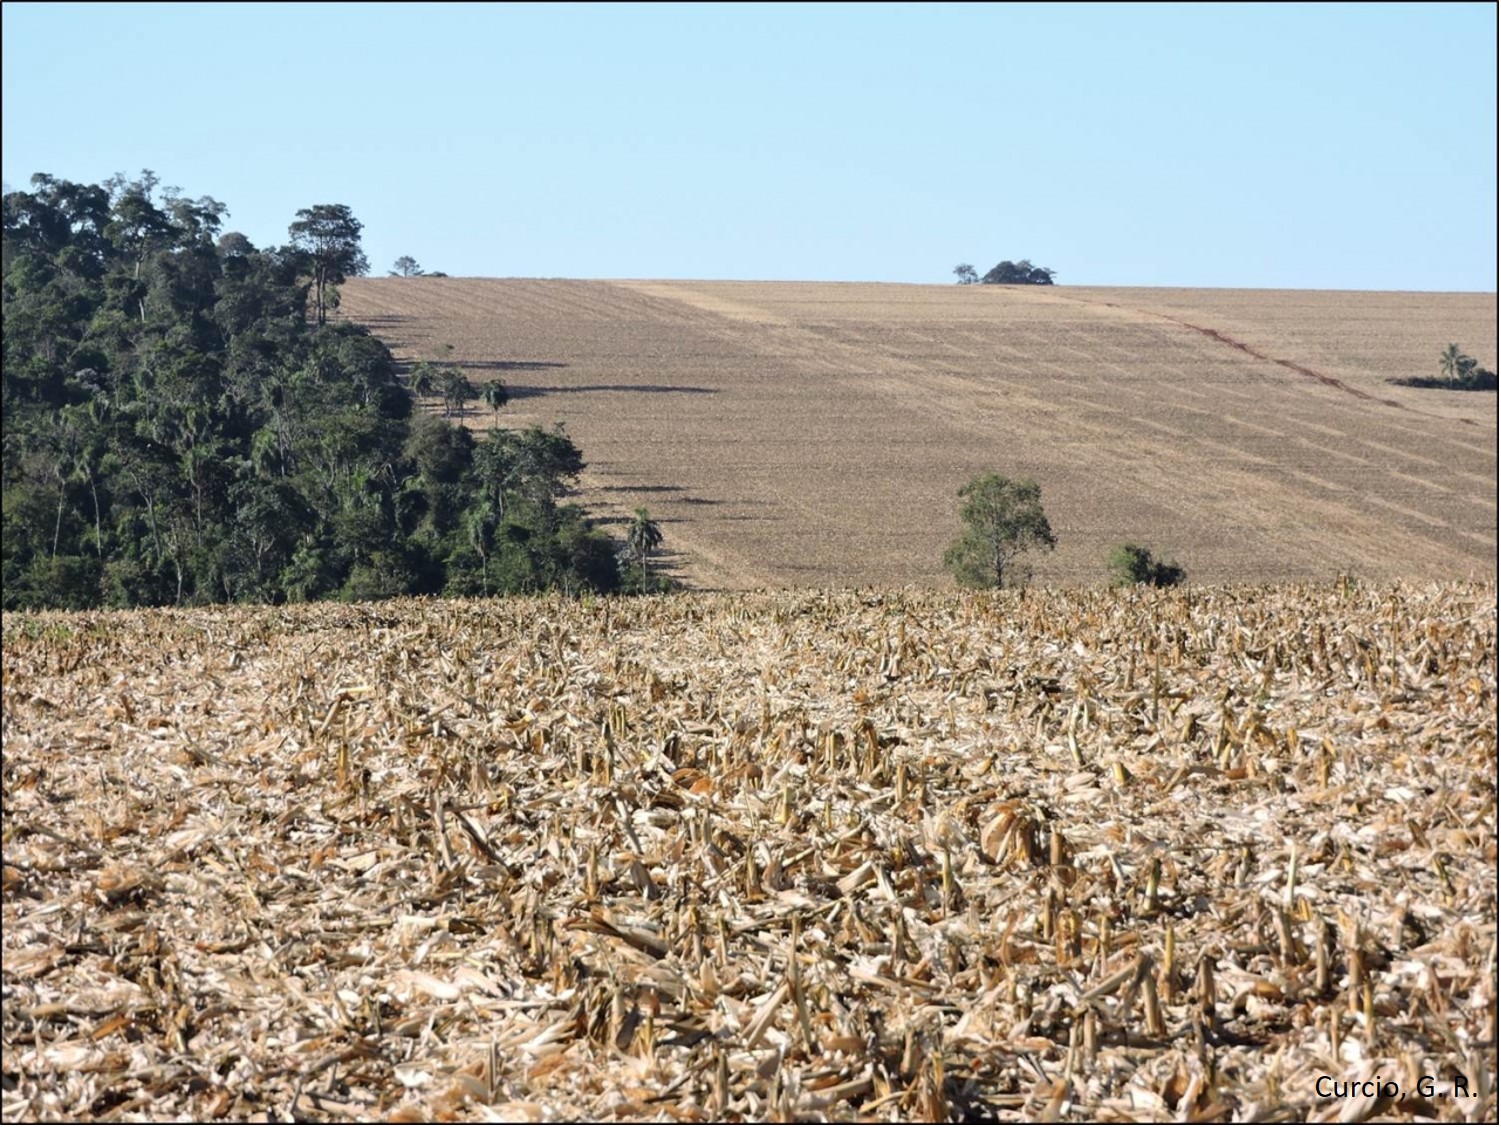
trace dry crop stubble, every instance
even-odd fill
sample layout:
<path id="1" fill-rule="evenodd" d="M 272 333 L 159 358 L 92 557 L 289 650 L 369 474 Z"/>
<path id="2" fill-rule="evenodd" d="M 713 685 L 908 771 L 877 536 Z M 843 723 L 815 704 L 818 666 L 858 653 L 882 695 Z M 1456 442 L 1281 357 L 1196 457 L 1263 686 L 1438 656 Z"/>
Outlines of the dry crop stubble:
<path id="1" fill-rule="evenodd" d="M 1174 592 L 786 593 L 571 602 L 559 598 L 3 616 L 5 1119 L 632 1120 L 1191 1119 L 1492 1121 L 1496 1114 L 1496 589 L 1325 584 Z M 1318 1079 L 1379 1076 L 1400 1084 L 1393 1100 L 1321 1100 Z"/>
<path id="2" fill-rule="evenodd" d="M 1035 561 L 1038 583 L 1101 583 L 1106 553 L 1123 540 L 1147 540 L 1203 581 L 1306 579 L 1349 568 L 1373 578 L 1440 578 L 1492 574 L 1496 559 L 1496 396 L 1391 387 L 1385 379 L 1431 368 L 1448 339 L 1462 340 L 1486 364 L 1497 327 L 1491 296 L 766 283 L 360 279 L 346 287 L 344 314 L 389 334 L 402 357 L 431 356 L 445 342 L 478 380 L 495 371 L 520 391 L 503 424 L 565 422 L 590 463 L 583 499 L 619 518 L 645 503 L 683 556 L 680 576 L 702 587 L 946 584 L 939 557 L 957 528 L 955 490 L 977 472 L 1036 477 L 1060 540 L 1058 552 Z"/>

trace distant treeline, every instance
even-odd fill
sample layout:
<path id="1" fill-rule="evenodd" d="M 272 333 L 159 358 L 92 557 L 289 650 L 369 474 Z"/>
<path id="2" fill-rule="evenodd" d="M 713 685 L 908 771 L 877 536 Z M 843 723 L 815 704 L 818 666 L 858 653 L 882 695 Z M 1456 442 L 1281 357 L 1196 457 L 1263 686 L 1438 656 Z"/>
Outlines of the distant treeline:
<path id="1" fill-rule="evenodd" d="M 612 591 L 622 582 L 616 547 L 566 496 L 584 461 L 562 430 L 492 430 L 479 441 L 464 427 L 415 411 L 389 349 L 359 326 L 326 323 L 344 277 L 366 272 L 358 222 L 342 204 L 299 211 L 286 246 L 256 249 L 242 233 L 220 233 L 226 207 L 209 196 L 190 200 L 149 173 L 88 186 L 41 175 L 3 199 L 3 600 L 5 608 L 118 606 L 562 589 Z"/>
<path id="2" fill-rule="evenodd" d="M 1050 268 L 1035 266 L 1026 258 L 1018 262 L 1003 260 L 984 275 L 979 275 L 971 264 L 961 262 L 953 271 L 959 284 L 1014 284 L 1053 285 L 1056 272 Z"/>

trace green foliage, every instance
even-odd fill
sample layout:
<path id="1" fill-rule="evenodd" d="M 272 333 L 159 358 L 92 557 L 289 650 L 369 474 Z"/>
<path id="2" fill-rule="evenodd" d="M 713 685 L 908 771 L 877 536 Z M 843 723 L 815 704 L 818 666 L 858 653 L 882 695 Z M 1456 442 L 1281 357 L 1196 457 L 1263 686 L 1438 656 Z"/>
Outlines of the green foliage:
<path id="1" fill-rule="evenodd" d="M 497 379 L 486 383 L 482 393 L 483 400 L 491 409 L 498 421 L 499 412 L 509 403 L 509 393 L 502 380 Z"/>
<path id="2" fill-rule="evenodd" d="M 1112 550 L 1107 562 L 1112 575 L 1112 586 L 1147 585 L 1158 587 L 1170 587 L 1179 585 L 1186 580 L 1186 571 L 1174 562 L 1167 562 L 1155 559 L 1150 550 L 1140 545 L 1125 543 Z"/>
<path id="3" fill-rule="evenodd" d="M 635 510 L 628 533 L 627 542 L 631 550 L 636 556 L 636 568 L 639 572 L 640 593 L 647 593 L 650 580 L 649 570 L 650 556 L 663 543 L 663 535 L 658 524 L 651 518 L 647 509 L 641 506 Z"/>
<path id="4" fill-rule="evenodd" d="M 562 430 L 493 431 L 477 444 L 472 432 L 427 414 L 416 414 L 387 347 L 356 325 L 325 323 L 335 282 L 365 269 L 357 221 L 342 204 L 305 209 L 292 226 L 292 247 L 257 249 L 240 233 L 219 234 L 223 205 L 162 192 L 151 173 L 94 187 L 37 176 L 32 190 L 4 196 L 3 477 L 3 599 L 6 608 L 370 598 L 474 589 L 480 593 L 530 590 L 615 591 L 621 582 L 613 544 L 566 498 L 585 463 Z M 418 365 L 409 383 L 443 393 L 450 412 L 476 393 L 458 368 Z"/>
<path id="5" fill-rule="evenodd" d="M 1015 263 L 1008 260 L 1001 261 L 979 280 L 984 284 L 1018 284 L 1051 285 L 1056 274 L 1054 270 L 1044 267 L 1034 267 L 1027 258 Z"/>
<path id="6" fill-rule="evenodd" d="M 477 396 L 478 390 L 461 369 L 455 365 L 450 365 L 439 370 L 437 374 L 438 388 L 443 400 L 445 418 L 455 415 L 462 416 L 465 404 Z"/>
<path id="7" fill-rule="evenodd" d="M 975 284 L 980 281 L 979 275 L 973 265 L 968 263 L 962 263 L 954 268 L 953 272 L 958 283 L 964 285 Z"/>
<path id="8" fill-rule="evenodd" d="M 1498 387 L 1497 373 L 1481 367 L 1477 361 L 1460 350 L 1457 344 L 1451 343 L 1441 352 L 1438 378 L 1418 376 L 1391 381 L 1406 386 L 1463 391 L 1495 391 Z"/>
<path id="9" fill-rule="evenodd" d="M 360 247 L 361 225 L 347 205 L 317 205 L 297 211 L 297 218 L 289 227 L 290 244 L 301 256 L 300 262 L 311 276 L 317 324 L 325 324 L 328 310 L 336 306 L 333 288 L 348 276 L 359 276 L 368 272 L 368 261 Z"/>
<path id="10" fill-rule="evenodd" d="M 1030 550 L 1052 550 L 1057 542 L 1042 507 L 1040 485 L 1029 479 L 1012 480 L 992 473 L 975 477 L 957 493 L 963 500 L 959 514 L 965 528 L 945 552 L 944 563 L 962 586 L 988 588 L 1024 583 L 1029 574 L 1018 556 Z"/>

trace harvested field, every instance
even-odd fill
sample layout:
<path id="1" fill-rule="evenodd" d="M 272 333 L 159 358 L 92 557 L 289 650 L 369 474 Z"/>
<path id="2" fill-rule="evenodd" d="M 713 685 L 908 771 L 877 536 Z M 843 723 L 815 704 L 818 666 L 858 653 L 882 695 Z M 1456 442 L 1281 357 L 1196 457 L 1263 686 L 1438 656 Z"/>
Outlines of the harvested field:
<path id="1" fill-rule="evenodd" d="M 1035 1120 L 1496 1121 L 1496 590 L 1491 586 L 1324 585 L 1163 592 L 785 593 L 570 602 L 556 599 L 4 616 L 3 1108 L 6 1120 Z M 1323 1100 L 1318 1084 L 1381 1077 L 1396 1095 Z"/>
<path id="2" fill-rule="evenodd" d="M 343 315 L 368 324 L 404 359 L 441 358 L 443 344 L 476 381 L 503 377 L 516 396 L 501 418 L 507 426 L 563 421 L 590 463 L 583 500 L 618 519 L 643 504 L 661 521 L 679 578 L 704 588 L 948 585 L 940 557 L 958 528 L 956 489 L 980 471 L 1037 478 L 1060 546 L 1034 562 L 1038 584 L 1102 584 L 1108 550 L 1127 540 L 1146 542 L 1203 582 L 1315 581 L 1345 570 L 1376 580 L 1489 578 L 1497 567 L 1497 396 L 1400 387 L 1386 381 L 1435 370 L 1441 349 L 1452 340 L 1493 368 L 1497 330 L 1495 295 L 729 282 L 631 282 L 417 278 L 352 280 L 345 289 Z M 470 413 L 472 426 L 492 425 L 482 405 Z"/>

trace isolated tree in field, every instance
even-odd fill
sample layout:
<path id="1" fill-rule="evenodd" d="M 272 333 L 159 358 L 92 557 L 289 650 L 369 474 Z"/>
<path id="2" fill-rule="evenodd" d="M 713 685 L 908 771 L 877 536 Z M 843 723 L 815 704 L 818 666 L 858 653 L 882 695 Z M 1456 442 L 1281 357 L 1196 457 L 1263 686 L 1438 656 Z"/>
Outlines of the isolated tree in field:
<path id="1" fill-rule="evenodd" d="M 663 537 L 658 524 L 651 519 L 647 509 L 643 507 L 634 511 L 633 520 L 628 533 L 628 545 L 636 553 L 641 571 L 641 590 L 644 595 L 648 587 L 648 574 L 650 554 L 662 545 Z"/>
<path id="2" fill-rule="evenodd" d="M 953 272 L 959 284 L 965 285 L 978 283 L 980 279 L 975 267 L 968 263 L 962 263 L 954 268 Z"/>
<path id="3" fill-rule="evenodd" d="M 497 425 L 499 412 L 509 403 L 509 394 L 503 382 L 498 379 L 486 384 L 482 394 L 484 402 L 492 409 Z"/>
<path id="4" fill-rule="evenodd" d="M 389 274 L 393 276 L 407 277 L 422 276 L 424 272 L 415 259 L 410 256 L 403 255 L 396 260 Z"/>
<path id="5" fill-rule="evenodd" d="M 1186 580 L 1186 571 L 1176 563 L 1155 559 L 1149 549 L 1136 544 L 1126 543 L 1112 549 L 1107 562 L 1113 577 L 1112 586 L 1148 585 L 1156 587 L 1166 587 L 1177 586 Z"/>
<path id="6" fill-rule="evenodd" d="M 318 205 L 299 211 L 289 230 L 292 246 L 305 256 L 308 272 L 311 276 L 317 325 L 326 324 L 328 309 L 336 304 L 335 286 L 343 282 L 347 276 L 360 276 L 368 271 L 368 261 L 360 247 L 361 225 L 347 205 Z"/>
<path id="7" fill-rule="evenodd" d="M 992 473 L 976 477 L 958 491 L 963 501 L 959 514 L 966 528 L 945 553 L 944 562 L 961 585 L 975 587 L 1001 587 L 1019 577 L 1018 556 L 1032 549 L 1051 550 L 1057 542 L 1042 508 L 1040 485 L 1029 479 L 1012 480 Z"/>

